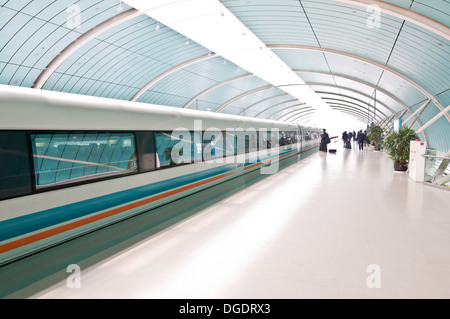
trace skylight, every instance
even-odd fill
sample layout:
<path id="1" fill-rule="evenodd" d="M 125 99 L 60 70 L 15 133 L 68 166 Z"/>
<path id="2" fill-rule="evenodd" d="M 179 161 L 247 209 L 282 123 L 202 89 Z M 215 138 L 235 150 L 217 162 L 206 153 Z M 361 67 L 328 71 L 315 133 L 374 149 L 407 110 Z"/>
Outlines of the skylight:
<path id="1" fill-rule="evenodd" d="M 267 48 L 263 42 L 246 27 L 243 23 L 218 0 L 124 0 L 127 4 L 139 10 L 144 11 L 147 15 L 226 59 L 275 86 L 313 107 L 329 110 L 328 107 L 314 91 L 271 50 Z"/>

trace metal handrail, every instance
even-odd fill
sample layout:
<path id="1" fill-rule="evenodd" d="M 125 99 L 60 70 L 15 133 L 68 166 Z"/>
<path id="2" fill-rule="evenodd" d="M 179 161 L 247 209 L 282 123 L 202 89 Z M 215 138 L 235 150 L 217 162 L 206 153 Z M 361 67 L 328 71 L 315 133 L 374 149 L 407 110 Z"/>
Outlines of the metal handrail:
<path id="1" fill-rule="evenodd" d="M 450 158 L 448 157 L 443 156 L 439 156 L 427 155 L 424 154 L 420 156 L 431 158 L 436 158 L 450 160 Z"/>

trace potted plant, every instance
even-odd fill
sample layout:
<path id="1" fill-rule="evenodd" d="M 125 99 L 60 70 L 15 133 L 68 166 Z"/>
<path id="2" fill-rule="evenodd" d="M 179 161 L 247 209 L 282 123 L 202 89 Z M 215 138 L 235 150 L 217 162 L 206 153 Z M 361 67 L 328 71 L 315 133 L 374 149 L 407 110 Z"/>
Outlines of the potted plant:
<path id="1" fill-rule="evenodd" d="M 406 126 L 401 128 L 398 132 L 393 132 L 388 135 L 385 139 L 383 144 L 385 149 L 390 157 L 394 162 L 394 171 L 406 171 L 408 167 L 408 162 L 410 154 L 410 141 L 418 138 L 418 137 L 414 130 Z"/>
<path id="2" fill-rule="evenodd" d="M 378 125 L 376 125 L 369 128 L 367 134 L 368 134 L 368 138 L 374 145 L 374 149 L 375 151 L 379 151 L 381 147 L 381 143 L 383 131 L 382 127 Z"/>

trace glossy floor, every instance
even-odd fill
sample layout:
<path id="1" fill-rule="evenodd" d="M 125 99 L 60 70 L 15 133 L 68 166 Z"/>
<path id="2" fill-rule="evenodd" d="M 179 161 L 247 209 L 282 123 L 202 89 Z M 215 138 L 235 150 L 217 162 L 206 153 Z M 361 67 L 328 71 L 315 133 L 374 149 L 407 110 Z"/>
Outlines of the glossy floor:
<path id="1" fill-rule="evenodd" d="M 81 262 L 81 289 L 69 289 L 65 278 L 30 297 L 35 298 L 290 298 L 450 298 L 450 192 L 413 182 L 405 173 L 393 173 L 392 163 L 383 152 L 338 149 L 337 155 L 319 153 L 307 158 L 232 195 L 224 198 L 217 194 L 217 202 L 168 229 L 148 237 L 142 236 L 126 248 L 90 263 Z M 33 284 L 37 288 L 44 281 Z"/>

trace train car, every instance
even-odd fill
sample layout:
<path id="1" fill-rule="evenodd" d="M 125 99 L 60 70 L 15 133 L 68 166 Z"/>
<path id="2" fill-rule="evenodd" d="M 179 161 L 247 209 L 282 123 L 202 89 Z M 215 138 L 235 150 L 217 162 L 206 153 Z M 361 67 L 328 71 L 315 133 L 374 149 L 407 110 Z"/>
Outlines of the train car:
<path id="1" fill-rule="evenodd" d="M 0 87 L 0 264 L 6 263 L 164 204 L 254 170 L 260 169 L 262 173 L 276 173 L 278 161 L 308 151 L 318 151 L 320 130 L 281 122 L 198 111 L 148 104 L 5 86 Z"/>

